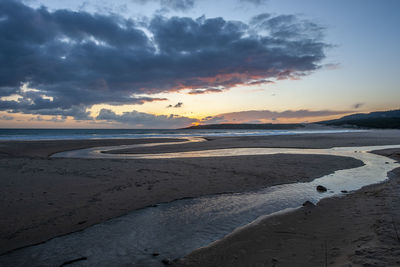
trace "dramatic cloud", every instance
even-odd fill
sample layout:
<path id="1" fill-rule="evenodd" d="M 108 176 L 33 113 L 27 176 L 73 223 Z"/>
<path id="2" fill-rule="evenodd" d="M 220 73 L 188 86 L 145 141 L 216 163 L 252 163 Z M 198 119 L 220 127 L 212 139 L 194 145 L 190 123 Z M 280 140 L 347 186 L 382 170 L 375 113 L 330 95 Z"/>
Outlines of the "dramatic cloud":
<path id="1" fill-rule="evenodd" d="M 269 122 L 274 121 L 278 119 L 297 119 L 319 117 L 324 117 L 329 116 L 347 114 L 352 112 L 350 111 L 338 111 L 322 110 L 318 111 L 300 110 L 294 110 L 296 111 L 289 110 L 281 112 L 277 112 L 268 110 L 254 110 L 250 111 L 245 111 L 228 113 L 220 114 L 214 117 L 210 116 L 202 119 L 202 124 L 227 123 L 252 123 Z"/>
<path id="2" fill-rule="evenodd" d="M 31 114 L 50 115 L 71 116 L 78 120 L 91 120 L 90 113 L 87 109 L 88 102 L 79 103 L 79 101 L 71 102 L 66 102 L 64 98 L 59 98 L 46 96 L 39 90 L 27 90 L 21 87 L 15 91 L 14 95 L 16 99 L 12 100 L 2 99 L 0 97 L 0 110 L 8 110 L 12 113 L 20 112 L 21 113 Z M 92 95 L 91 99 L 91 104 L 101 103 L 116 104 L 142 104 L 147 102 L 160 101 L 165 101 L 165 98 L 154 98 L 144 97 L 138 98 L 130 97 L 125 100 L 127 101 L 120 101 L 112 100 L 112 95 L 108 100 L 105 95 L 99 95 L 97 97 Z M 83 99 L 88 96 L 78 94 L 76 97 Z M 96 99 L 102 99 L 98 102 L 94 101 Z"/>
<path id="3" fill-rule="evenodd" d="M 164 115 L 154 115 L 135 111 L 129 112 L 124 112 L 123 114 L 119 115 L 108 109 L 102 109 L 96 119 L 99 120 L 105 120 L 105 121 L 121 123 L 126 125 L 143 128 L 180 128 L 185 127 L 189 125 L 194 122 L 197 122 L 197 120 L 192 118 L 184 117 L 172 114 L 168 116 Z"/>
<path id="4" fill-rule="evenodd" d="M 207 19 L 203 17 L 196 19 L 185 17 L 177 17 L 167 18 L 158 16 L 142 21 L 127 19 L 114 15 L 102 15 L 64 10 L 49 11 L 45 8 L 34 9 L 19 2 L 11 1 L 0 1 L 0 67 L 0 106 L 0 110 L 42 115 L 74 116 L 81 119 L 87 119 L 86 109 L 95 104 L 142 104 L 148 101 L 160 101 L 165 99 L 139 97 L 138 95 L 177 91 L 187 89 L 190 94 L 221 92 L 237 85 L 256 84 L 268 80 L 295 79 L 320 68 L 320 62 L 325 57 L 324 50 L 327 46 L 322 40 L 322 28 L 311 22 L 302 20 L 295 16 L 273 16 L 265 13 L 252 19 L 250 23 L 227 21 L 222 18 Z M 193 1 L 166 1 L 178 8 L 193 5 Z M 21 90 L 24 84 L 37 90 L 31 91 Z"/>

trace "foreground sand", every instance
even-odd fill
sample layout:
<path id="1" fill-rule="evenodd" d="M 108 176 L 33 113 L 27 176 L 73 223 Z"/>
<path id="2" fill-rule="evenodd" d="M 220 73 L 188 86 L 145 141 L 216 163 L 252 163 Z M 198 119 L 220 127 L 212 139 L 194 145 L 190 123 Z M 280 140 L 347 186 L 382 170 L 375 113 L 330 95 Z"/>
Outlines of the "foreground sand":
<path id="1" fill-rule="evenodd" d="M 381 184 L 369 186 L 341 198 L 337 197 L 320 201 L 317 206 L 310 205 L 289 213 L 268 217 L 250 226 L 236 232 L 206 248 L 197 250 L 179 261 L 176 266 L 400 266 L 400 167 L 390 173 L 390 180 Z M 386 150 L 377 153 L 400 160 L 400 150 Z"/>
<path id="2" fill-rule="evenodd" d="M 87 141 L 14 142 L 0 143 L 0 185 L 2 189 L 0 198 L 0 254 L 16 248 L 44 241 L 55 236 L 83 229 L 89 226 L 143 207 L 180 198 L 227 192 L 238 192 L 252 190 L 273 185 L 301 181 L 309 181 L 339 169 L 350 168 L 360 166 L 360 162 L 355 159 L 331 156 L 313 155 L 275 155 L 238 157 L 155 160 L 53 159 L 47 156 L 59 151 L 96 146 L 152 142 L 152 140 L 85 140 Z M 375 131 L 366 133 L 346 134 L 312 135 L 236 138 L 218 138 L 202 143 L 142 148 L 138 152 L 178 151 L 193 149 L 209 149 L 229 147 L 319 147 L 400 144 L 400 131 Z"/>
<path id="3" fill-rule="evenodd" d="M 126 213 L 132 210 L 185 197 L 194 197 L 207 194 L 244 191 L 285 183 L 300 181 L 309 181 L 339 169 L 360 166 L 360 161 L 350 158 L 314 155 L 270 155 L 264 156 L 216 158 L 156 160 L 103 160 L 19 158 L 0 159 L 0 186 L 3 190 L 0 195 L 0 251 L 4 252 L 19 247 L 40 242 L 55 236 L 79 230 L 91 225 Z"/>

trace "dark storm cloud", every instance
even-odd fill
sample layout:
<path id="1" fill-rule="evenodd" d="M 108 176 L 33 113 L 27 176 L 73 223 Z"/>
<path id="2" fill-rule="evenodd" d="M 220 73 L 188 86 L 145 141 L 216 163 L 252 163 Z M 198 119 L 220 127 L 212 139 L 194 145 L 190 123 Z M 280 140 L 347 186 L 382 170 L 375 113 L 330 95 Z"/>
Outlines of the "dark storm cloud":
<path id="1" fill-rule="evenodd" d="M 176 91 L 188 89 L 190 94 L 220 92 L 238 85 L 252 84 L 269 79 L 291 79 L 300 77 L 320 68 L 319 62 L 325 57 L 324 50 L 327 46 L 322 40 L 322 28 L 311 22 L 301 20 L 294 16 L 274 16 L 266 14 L 255 17 L 249 24 L 236 21 L 227 21 L 222 18 L 197 18 L 178 17 L 166 18 L 158 15 L 145 22 L 122 18 L 116 15 L 102 15 L 64 10 L 49 11 L 45 8 L 33 9 L 19 2 L 9 0 L 0 2 L 0 98 L 0 110 L 5 110 L 42 115 L 49 114 L 55 115 L 74 114 L 76 109 L 83 110 L 77 117 L 85 118 L 85 108 L 102 103 L 117 105 L 122 104 L 141 104 L 147 101 L 158 101 L 163 99 L 138 97 L 137 95 Z M 26 92 L 20 89 L 23 83 L 40 91 Z M 194 1 L 173 1 L 177 4 L 190 5 Z M 19 100 L 10 100 L 4 96 L 19 95 Z"/>
<path id="2" fill-rule="evenodd" d="M 55 108 L 45 109 L 47 108 L 33 110 L 25 109 L 19 109 L 17 110 L 18 112 L 34 114 L 47 115 L 58 115 L 63 117 L 70 116 L 74 117 L 75 120 L 89 120 L 93 119 L 90 116 L 90 112 L 86 111 L 86 107 L 81 105 L 79 106 L 72 106 L 69 108 Z"/>
<path id="3" fill-rule="evenodd" d="M 48 98 L 44 98 L 40 91 L 31 91 L 17 90 L 17 92 L 20 97 L 16 100 L 4 100 L 0 101 L 0 110 L 8 110 L 12 113 L 17 113 L 17 112 L 29 114 L 50 115 L 71 116 L 78 120 L 88 120 L 92 119 L 88 110 L 87 112 L 87 106 L 88 102 L 84 102 L 84 104 L 78 104 L 78 100 L 74 103 L 72 98 L 68 102 L 66 98 L 62 99 L 58 99 L 56 98 L 52 100 Z M 160 101 L 165 101 L 165 98 L 150 98 L 146 97 L 138 98 L 127 97 L 126 99 L 121 98 L 118 102 L 115 98 L 112 100 L 107 99 L 107 94 L 105 95 L 100 95 L 99 98 L 92 97 L 91 100 L 93 104 L 99 103 L 120 104 L 143 104 L 147 102 Z M 77 92 L 79 97 L 84 100 L 87 95 L 83 94 L 79 96 L 80 92 Z M 99 102 L 95 102 L 96 99 L 100 100 Z"/>
<path id="4" fill-rule="evenodd" d="M 176 128 L 185 127 L 189 125 L 193 122 L 197 122 L 197 120 L 186 117 L 177 116 L 172 114 L 168 116 L 164 115 L 154 115 L 146 113 L 135 111 L 129 112 L 125 112 L 120 115 L 115 113 L 111 110 L 107 109 L 102 109 L 99 114 L 96 118 L 98 120 L 103 120 L 112 122 L 116 122 L 142 128 L 154 128 L 155 126 L 158 128 Z"/>

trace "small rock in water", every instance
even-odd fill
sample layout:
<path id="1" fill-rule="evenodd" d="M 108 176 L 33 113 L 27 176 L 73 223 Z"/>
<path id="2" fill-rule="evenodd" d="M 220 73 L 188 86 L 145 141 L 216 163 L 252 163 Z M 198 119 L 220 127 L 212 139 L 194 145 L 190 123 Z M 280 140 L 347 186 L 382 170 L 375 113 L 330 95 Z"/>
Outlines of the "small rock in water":
<path id="1" fill-rule="evenodd" d="M 157 252 L 153 252 L 152 255 L 153 256 L 155 257 L 161 255 Z"/>
<path id="2" fill-rule="evenodd" d="M 348 193 L 348 191 L 346 190 L 341 190 L 342 193 Z"/>
<path id="3" fill-rule="evenodd" d="M 302 206 L 307 207 L 314 207 L 315 206 L 312 202 L 308 201 L 307 201 L 303 203 Z"/>
<path id="4" fill-rule="evenodd" d="M 326 192 L 327 190 L 327 188 L 321 185 L 318 185 L 316 188 L 317 191 L 320 192 Z"/>

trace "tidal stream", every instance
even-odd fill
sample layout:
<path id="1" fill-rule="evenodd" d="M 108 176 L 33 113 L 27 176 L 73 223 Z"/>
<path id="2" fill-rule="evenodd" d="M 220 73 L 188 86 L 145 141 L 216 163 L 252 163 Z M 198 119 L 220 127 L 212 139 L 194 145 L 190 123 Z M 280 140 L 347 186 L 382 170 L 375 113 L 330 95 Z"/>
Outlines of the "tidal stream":
<path id="1" fill-rule="evenodd" d="M 167 158 L 236 156 L 273 154 L 279 153 L 292 154 L 313 154 L 332 155 L 352 157 L 363 161 L 365 165 L 357 168 L 341 170 L 306 183 L 297 183 L 280 185 L 245 193 L 211 195 L 190 199 L 179 200 L 133 211 L 126 215 L 89 227 L 82 231 L 55 238 L 41 244 L 20 249 L 0 257 L 0 266 L 59 266 L 64 263 L 76 259 L 81 259 L 67 266 L 163 266 L 162 259 L 173 259 L 182 257 L 196 249 L 207 245 L 254 221 L 259 217 L 300 207 L 307 200 L 315 203 L 324 198 L 342 194 L 341 190 L 352 191 L 370 184 L 382 182 L 387 179 L 387 173 L 400 165 L 391 159 L 370 153 L 368 151 L 390 148 L 400 148 L 400 144 L 388 146 L 354 147 L 345 147 L 326 149 L 251 148 L 240 148 L 157 154 L 106 154 L 101 151 L 125 148 L 127 146 L 94 148 L 58 153 L 53 157 L 98 158 L 139 158 L 144 159 Z M 316 192 L 316 185 L 322 185 L 329 189 L 326 193 Z"/>

